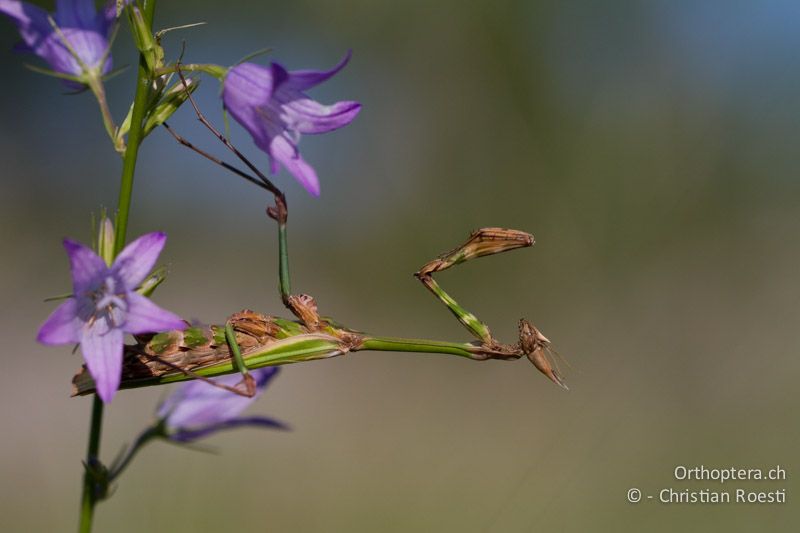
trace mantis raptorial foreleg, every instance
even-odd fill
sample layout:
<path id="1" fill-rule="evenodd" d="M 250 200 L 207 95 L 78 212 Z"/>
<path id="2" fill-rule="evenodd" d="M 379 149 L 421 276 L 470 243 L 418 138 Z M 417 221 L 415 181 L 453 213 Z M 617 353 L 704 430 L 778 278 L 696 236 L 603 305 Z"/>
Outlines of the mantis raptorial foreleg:
<path id="1" fill-rule="evenodd" d="M 455 249 L 424 265 L 415 275 L 456 317 L 466 328 L 488 348 L 494 348 L 504 346 L 493 338 L 488 327 L 473 314 L 462 307 L 438 285 L 431 275 L 435 272 L 445 270 L 468 260 L 533 245 L 535 241 L 533 235 L 517 230 L 493 227 L 480 229 L 473 232 L 465 243 Z M 518 347 L 540 371 L 559 386 L 566 388 L 555 361 L 554 353 L 548 340 L 538 329 L 525 319 L 520 319 L 519 326 L 520 339 Z"/>
<path id="2" fill-rule="evenodd" d="M 465 243 L 455 249 L 424 265 L 415 275 L 456 317 L 472 334 L 485 344 L 490 346 L 496 344 L 487 325 L 482 322 L 473 314 L 462 307 L 449 295 L 443 290 L 433 278 L 432 274 L 449 268 L 471 259 L 533 245 L 534 239 L 532 235 L 521 231 L 501 228 L 483 228 L 473 232 Z"/>

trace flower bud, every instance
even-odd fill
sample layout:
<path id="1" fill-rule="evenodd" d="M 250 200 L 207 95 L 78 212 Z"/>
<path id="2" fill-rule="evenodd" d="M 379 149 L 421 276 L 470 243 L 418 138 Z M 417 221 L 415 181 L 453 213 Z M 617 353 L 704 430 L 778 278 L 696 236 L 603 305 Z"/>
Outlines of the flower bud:
<path id="1" fill-rule="evenodd" d="M 113 263 L 114 255 L 114 251 L 115 233 L 113 224 L 109 218 L 103 213 L 99 225 L 97 241 L 97 253 L 105 262 L 109 266 Z"/>
<path id="2" fill-rule="evenodd" d="M 167 274 L 167 267 L 160 267 L 155 270 L 136 288 L 136 292 L 145 297 L 150 297 L 159 285 L 166 280 Z"/>
<path id="3" fill-rule="evenodd" d="M 199 80 L 187 78 L 185 87 L 181 80 L 172 85 L 164 94 L 158 103 L 148 115 L 145 121 L 142 135 L 147 136 L 154 129 L 168 120 L 188 98 L 199 86 Z"/>
<path id="4" fill-rule="evenodd" d="M 140 10 L 136 6 L 130 5 L 127 11 L 130 23 L 132 35 L 137 48 L 145 60 L 148 69 L 151 73 L 157 68 L 163 66 L 164 54 L 163 48 L 159 45 L 153 35 L 149 25 L 145 20 Z"/>

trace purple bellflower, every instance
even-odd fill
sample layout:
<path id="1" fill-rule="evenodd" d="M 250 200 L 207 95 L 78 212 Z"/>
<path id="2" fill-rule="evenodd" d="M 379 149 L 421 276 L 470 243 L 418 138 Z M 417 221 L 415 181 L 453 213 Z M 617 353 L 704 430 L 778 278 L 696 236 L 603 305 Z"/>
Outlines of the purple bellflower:
<path id="1" fill-rule="evenodd" d="M 352 101 L 343 101 L 327 106 L 309 98 L 304 91 L 326 81 L 337 73 L 346 65 L 350 58 L 350 52 L 333 68 L 326 71 L 303 70 L 288 71 L 276 62 L 267 67 L 249 63 L 243 63 L 230 69 L 224 81 L 223 98 L 224 106 L 230 113 L 251 135 L 256 145 L 269 155 L 272 174 L 276 174 L 282 164 L 308 192 L 315 196 L 319 195 L 320 187 L 316 171 L 300 155 L 298 145 L 301 134 L 319 134 L 335 130 L 352 122 L 360 110 L 362 104 Z"/>
<path id="2" fill-rule="evenodd" d="M 257 387 L 255 396 L 248 398 L 198 380 L 183 384 L 170 395 L 158 408 L 157 415 L 164 425 L 167 438 L 177 442 L 188 443 L 222 430 L 245 426 L 255 426 L 287 429 L 284 424 L 269 418 L 256 416 L 246 417 L 237 416 L 261 395 L 268 384 L 280 370 L 276 367 L 264 367 L 250 372 L 256 382 Z M 242 380 L 241 374 L 232 374 L 212 379 L 218 383 L 233 387 Z"/>
<path id="3" fill-rule="evenodd" d="M 110 35 L 116 20 L 116 2 L 112 0 L 98 12 L 95 8 L 94 0 L 57 0 L 57 6 L 52 18 L 59 31 L 54 28 L 48 13 L 38 6 L 17 0 L 0 0 L 0 12 L 11 18 L 21 35 L 23 41 L 17 46 L 19 50 L 32 53 L 44 59 L 55 72 L 80 78 L 108 73 L 111 68 L 111 57 L 108 52 Z M 78 84 L 66 82 L 72 87 Z"/>
<path id="4" fill-rule="evenodd" d="M 56 309 L 40 328 L 37 339 L 41 344 L 54 345 L 80 343 L 84 359 L 95 382 L 98 394 L 104 402 L 110 402 L 119 386 L 122 366 L 124 333 L 138 334 L 186 328 L 186 324 L 180 317 L 159 307 L 135 291 L 152 269 L 166 241 L 166 234 L 155 232 L 140 237 L 126 246 L 110 266 L 90 248 L 69 239 L 64 239 L 64 246 L 69 257 L 73 286 L 73 295 Z"/>

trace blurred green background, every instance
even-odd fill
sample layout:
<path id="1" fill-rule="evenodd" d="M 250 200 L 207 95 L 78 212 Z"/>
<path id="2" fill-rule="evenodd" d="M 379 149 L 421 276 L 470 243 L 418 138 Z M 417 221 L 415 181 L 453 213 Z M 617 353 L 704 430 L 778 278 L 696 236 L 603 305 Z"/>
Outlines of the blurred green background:
<path id="1" fill-rule="evenodd" d="M 800 527 L 797 407 L 800 229 L 800 5 L 790 1 L 740 2 L 246 2 L 160 2 L 158 27 L 208 20 L 210 25 L 169 35 L 166 45 L 173 57 L 187 39 L 186 60 L 228 64 L 265 45 L 289 68 L 328 68 L 350 47 L 354 59 L 338 77 L 311 93 L 320 100 L 356 99 L 365 105 L 355 124 L 332 135 L 304 138 L 302 152 L 321 174 L 322 197 L 313 200 L 285 173 L 277 179 L 289 195 L 291 256 L 295 289 L 315 295 L 322 311 L 358 329 L 383 334 L 467 340 L 467 332 L 410 275 L 427 260 L 461 242 L 472 229 L 495 224 L 534 232 L 536 247 L 465 265 L 438 277 L 443 286 L 488 323 L 499 338 L 513 341 L 519 316 L 533 320 L 572 364 L 568 394 L 548 382 L 526 361 L 478 363 L 440 356 L 368 353 L 288 367 L 251 411 L 288 421 L 292 432 L 245 430 L 218 435 L 207 441 L 219 454 L 192 453 L 160 442 L 145 449 L 97 514 L 97 531 L 572 531 L 793 531 Z M 41 300 L 69 290 L 67 262 L 59 241 L 65 236 L 89 240 L 90 213 L 115 205 L 121 162 L 111 149 L 90 95 L 64 96 L 61 85 L 22 67 L 35 59 L 14 54 L 15 30 L 5 18 L 0 24 L 0 121 L 2 272 L 0 407 L 0 529 L 7 531 L 70 531 L 75 523 L 91 400 L 69 398 L 70 381 L 81 355 L 34 344 L 35 331 L 54 305 Z M 159 304 L 188 317 L 216 323 L 243 307 L 279 314 L 274 227 L 262 213 L 267 197 L 184 149 L 160 130 L 148 138 L 141 152 L 129 236 L 159 229 L 168 231 L 169 282 L 155 295 Z M 626 502 L 631 486 L 655 495 L 662 488 L 788 490 L 786 505 L 672 505 Z M 147 423 L 164 389 L 121 392 L 107 411 L 102 455 L 107 461 Z M 673 480 L 675 465 L 787 468 L 786 482 L 690 483 Z M 219 154 L 226 153 L 184 108 L 171 123 L 184 135 Z M 115 116 L 122 117 L 132 96 L 134 68 L 108 85 Z M 222 124 L 217 84 L 207 79 L 198 100 L 213 121 Z M 136 63 L 125 28 L 115 49 L 116 66 Z M 266 158 L 234 124 L 233 140 L 265 168 Z"/>

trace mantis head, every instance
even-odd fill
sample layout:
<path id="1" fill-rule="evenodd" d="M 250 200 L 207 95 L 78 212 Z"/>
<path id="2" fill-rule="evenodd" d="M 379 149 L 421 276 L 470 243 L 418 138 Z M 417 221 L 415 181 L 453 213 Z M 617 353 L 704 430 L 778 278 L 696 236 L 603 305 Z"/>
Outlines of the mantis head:
<path id="1" fill-rule="evenodd" d="M 542 334 L 535 326 L 523 318 L 519 322 L 519 346 L 538 370 L 546 376 L 552 381 L 564 389 L 569 390 L 564 382 L 555 359 L 556 354 L 551 347 L 551 343 L 549 339 Z"/>

